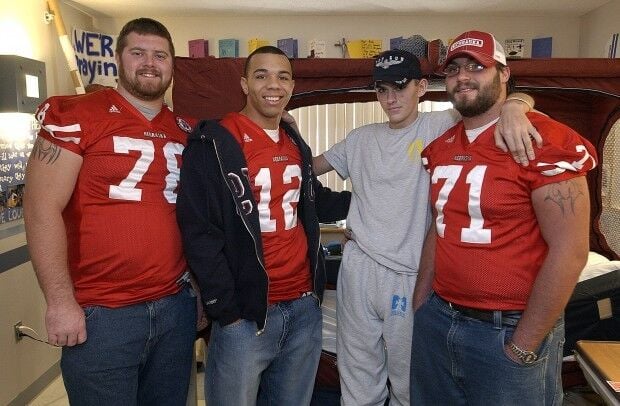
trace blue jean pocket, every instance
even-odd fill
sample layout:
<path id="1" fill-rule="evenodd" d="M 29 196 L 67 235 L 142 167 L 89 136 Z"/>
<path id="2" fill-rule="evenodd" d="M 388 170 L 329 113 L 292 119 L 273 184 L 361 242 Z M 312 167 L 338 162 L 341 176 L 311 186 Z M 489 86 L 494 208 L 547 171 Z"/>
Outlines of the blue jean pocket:
<path id="1" fill-rule="evenodd" d="M 99 306 L 87 306 L 83 308 L 83 310 L 85 315 L 85 319 L 88 320 L 92 318 L 97 310 L 99 309 Z"/>
<path id="2" fill-rule="evenodd" d="M 534 351 L 537 356 L 536 361 L 528 364 L 520 363 L 515 361 L 506 354 L 505 346 L 510 342 L 514 333 L 515 327 L 510 326 L 502 328 L 502 339 L 501 341 L 502 345 L 502 349 L 504 356 L 505 360 L 511 363 L 516 366 L 525 367 L 532 367 L 544 362 L 545 362 L 549 354 L 550 345 L 553 341 L 554 330 L 548 333 L 543 340 L 536 351 Z"/>

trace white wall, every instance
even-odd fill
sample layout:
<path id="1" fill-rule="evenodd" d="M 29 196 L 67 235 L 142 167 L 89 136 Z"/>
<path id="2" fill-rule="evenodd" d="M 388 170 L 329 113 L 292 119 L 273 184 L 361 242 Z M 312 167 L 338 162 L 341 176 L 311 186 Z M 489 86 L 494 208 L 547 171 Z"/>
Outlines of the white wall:
<path id="1" fill-rule="evenodd" d="M 382 38 L 384 50 L 389 48 L 389 39 L 393 37 L 420 34 L 428 40 L 439 38 L 446 42 L 466 30 L 477 29 L 493 32 L 500 41 L 511 38 L 525 38 L 527 47 L 525 55 L 530 56 L 531 38 L 553 36 L 553 57 L 578 57 L 579 47 L 579 18 L 559 15 L 533 16 L 431 16 L 417 15 L 387 16 L 253 16 L 208 15 L 196 17 L 182 17 L 150 16 L 164 23 L 171 32 L 179 56 L 188 56 L 187 40 L 202 38 L 209 40 L 209 50 L 211 55 L 218 56 L 217 41 L 224 38 L 236 38 L 240 40 L 240 56 L 247 56 L 247 39 L 259 37 L 269 40 L 275 46 L 277 39 L 292 37 L 299 39 L 299 56 L 304 57 L 308 55 L 307 41 L 314 38 L 326 40 L 328 57 L 341 57 L 340 49 L 332 45 L 343 37 L 350 39 Z M 96 24 L 107 33 L 116 33 L 129 18 L 119 19 L 99 19 Z"/>
<path id="2" fill-rule="evenodd" d="M 0 4 L 0 54 L 9 54 L 21 56 L 45 62 L 46 66 L 48 95 L 59 94 L 70 94 L 74 92 L 66 61 L 60 47 L 54 23 L 44 24 L 44 13 L 47 9 L 47 4 L 45 0 L 24 0 L 20 1 L 2 0 Z M 86 29 L 91 29 L 93 25 L 92 18 L 65 5 L 59 1 L 63 18 L 68 30 L 73 24 Z"/>
<path id="3" fill-rule="evenodd" d="M 607 56 L 607 44 L 612 34 L 616 33 L 620 33 L 620 0 L 611 0 L 610 2 L 596 9 L 582 17 L 581 22 L 581 37 L 579 53 L 579 57 L 590 58 L 598 58 Z M 617 52 L 620 53 L 620 48 Z"/>

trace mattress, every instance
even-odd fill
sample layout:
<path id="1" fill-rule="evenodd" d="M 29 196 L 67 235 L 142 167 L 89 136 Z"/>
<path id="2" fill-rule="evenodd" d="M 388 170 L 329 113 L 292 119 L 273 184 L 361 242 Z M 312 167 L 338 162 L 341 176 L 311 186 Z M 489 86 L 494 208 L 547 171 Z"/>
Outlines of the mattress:
<path id="1" fill-rule="evenodd" d="M 577 340 L 620 341 L 620 261 L 611 261 L 595 253 L 590 253 L 589 258 L 570 299 L 565 309 L 565 335 L 564 356 L 572 355 Z"/>

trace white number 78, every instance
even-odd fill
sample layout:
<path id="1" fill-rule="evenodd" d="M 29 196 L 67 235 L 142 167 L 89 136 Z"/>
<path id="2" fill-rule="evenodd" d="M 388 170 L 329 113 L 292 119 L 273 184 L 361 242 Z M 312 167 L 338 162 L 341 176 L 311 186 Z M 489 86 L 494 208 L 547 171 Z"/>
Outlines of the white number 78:
<path id="1" fill-rule="evenodd" d="M 114 152 L 126 154 L 130 151 L 140 151 L 141 154 L 132 170 L 129 173 L 118 185 L 109 185 L 109 198 L 114 199 L 137 201 L 141 201 L 142 197 L 142 190 L 136 187 L 148 170 L 154 159 L 155 148 L 154 144 L 151 140 L 137 139 L 127 137 L 113 136 Z M 181 144 L 173 142 L 169 142 L 164 145 L 163 150 L 167 165 L 168 174 L 165 178 L 166 185 L 163 191 L 164 196 L 167 201 L 172 204 L 176 203 L 176 194 L 174 190 L 177 186 L 180 174 L 180 170 L 176 156 L 181 155 L 185 146 Z"/>

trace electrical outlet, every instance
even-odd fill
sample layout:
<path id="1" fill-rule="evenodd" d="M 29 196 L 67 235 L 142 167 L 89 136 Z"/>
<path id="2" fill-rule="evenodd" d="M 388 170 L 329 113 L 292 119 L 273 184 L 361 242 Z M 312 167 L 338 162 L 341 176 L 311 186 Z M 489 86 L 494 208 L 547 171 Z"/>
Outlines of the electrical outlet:
<path id="1" fill-rule="evenodd" d="M 22 338 L 22 334 L 20 330 L 18 329 L 22 326 L 22 322 L 20 321 L 16 322 L 13 327 L 15 336 L 15 340 L 16 342 L 21 340 Z"/>

